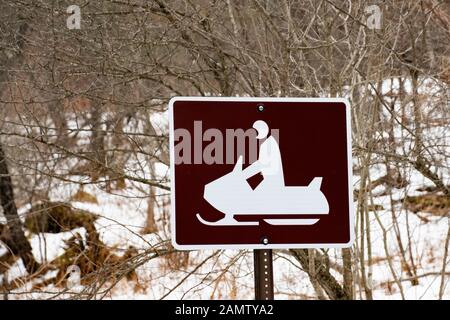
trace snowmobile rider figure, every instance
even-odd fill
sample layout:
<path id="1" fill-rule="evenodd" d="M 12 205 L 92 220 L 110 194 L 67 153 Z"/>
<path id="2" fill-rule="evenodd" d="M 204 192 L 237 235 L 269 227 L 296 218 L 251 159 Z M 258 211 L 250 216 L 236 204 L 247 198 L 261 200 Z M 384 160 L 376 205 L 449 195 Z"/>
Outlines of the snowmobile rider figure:
<path id="1" fill-rule="evenodd" d="M 273 136 L 268 136 L 269 132 L 269 128 L 266 122 L 262 120 L 258 120 L 254 122 L 253 127 L 256 130 L 257 134 L 256 138 L 259 140 L 267 138 L 261 144 L 257 160 L 243 170 L 244 177 L 247 179 L 259 173 L 263 175 L 263 180 L 256 189 L 259 191 L 263 191 L 265 189 L 281 189 L 285 187 L 281 155 L 278 143 Z"/>

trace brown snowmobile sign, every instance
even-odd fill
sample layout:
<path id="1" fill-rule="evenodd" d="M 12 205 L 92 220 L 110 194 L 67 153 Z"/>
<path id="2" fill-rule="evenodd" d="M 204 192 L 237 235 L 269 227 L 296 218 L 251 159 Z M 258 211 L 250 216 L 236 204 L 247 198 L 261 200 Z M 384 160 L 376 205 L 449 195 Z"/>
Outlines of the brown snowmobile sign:
<path id="1" fill-rule="evenodd" d="M 345 99 L 305 98 L 245 98 L 175 97 L 169 102 L 170 125 L 171 181 L 171 223 L 173 244 L 177 249 L 226 248 L 296 248 L 349 247 L 353 241 L 351 137 L 349 105 Z"/>

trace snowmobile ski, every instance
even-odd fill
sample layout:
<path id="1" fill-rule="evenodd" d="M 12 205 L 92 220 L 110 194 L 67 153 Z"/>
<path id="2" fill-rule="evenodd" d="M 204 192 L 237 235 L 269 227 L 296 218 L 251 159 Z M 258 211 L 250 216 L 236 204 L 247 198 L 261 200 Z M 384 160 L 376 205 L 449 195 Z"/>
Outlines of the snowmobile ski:
<path id="1" fill-rule="evenodd" d="M 258 226 L 260 222 L 256 221 L 238 221 L 231 217 L 224 217 L 224 218 L 214 222 L 207 221 L 203 219 L 199 213 L 196 214 L 198 220 L 202 223 L 209 226 Z"/>
<path id="2" fill-rule="evenodd" d="M 318 219 L 264 219 L 265 222 L 272 225 L 312 225 L 318 222 L 320 220 Z"/>

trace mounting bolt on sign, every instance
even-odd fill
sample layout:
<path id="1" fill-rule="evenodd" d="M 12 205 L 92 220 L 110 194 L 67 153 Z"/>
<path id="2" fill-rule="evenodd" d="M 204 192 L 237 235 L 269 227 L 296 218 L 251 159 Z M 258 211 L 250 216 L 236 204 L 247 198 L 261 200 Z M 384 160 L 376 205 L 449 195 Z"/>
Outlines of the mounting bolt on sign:
<path id="1" fill-rule="evenodd" d="M 175 248 L 181 250 L 220 249 L 254 249 L 255 277 L 255 294 L 257 299 L 273 299 L 274 294 L 273 285 L 272 249 L 309 248 L 341 248 L 351 246 L 353 241 L 353 217 L 350 109 L 347 100 L 339 98 L 273 98 L 175 97 L 169 101 L 170 127 L 171 186 L 171 214 L 172 242 Z"/>

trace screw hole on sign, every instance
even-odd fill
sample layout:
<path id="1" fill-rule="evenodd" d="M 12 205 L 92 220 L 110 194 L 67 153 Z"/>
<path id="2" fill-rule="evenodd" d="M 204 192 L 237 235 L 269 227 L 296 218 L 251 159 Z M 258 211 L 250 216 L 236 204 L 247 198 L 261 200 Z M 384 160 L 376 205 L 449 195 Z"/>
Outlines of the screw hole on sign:
<path id="1" fill-rule="evenodd" d="M 258 104 L 257 109 L 259 112 L 263 112 L 265 108 L 264 105 L 259 105 Z"/>

